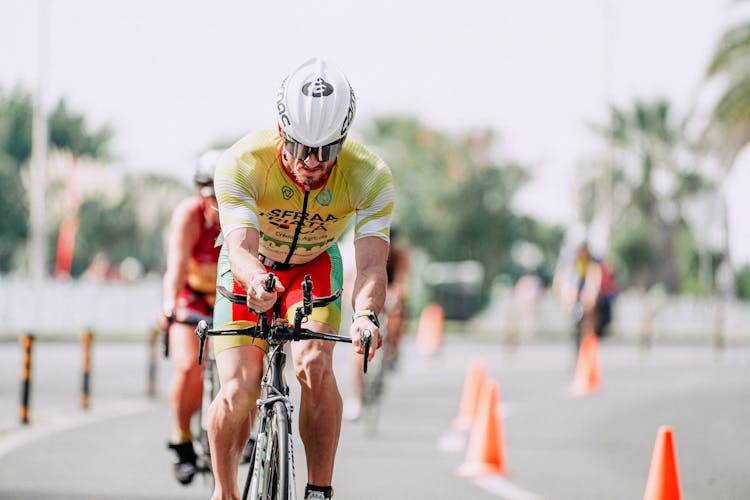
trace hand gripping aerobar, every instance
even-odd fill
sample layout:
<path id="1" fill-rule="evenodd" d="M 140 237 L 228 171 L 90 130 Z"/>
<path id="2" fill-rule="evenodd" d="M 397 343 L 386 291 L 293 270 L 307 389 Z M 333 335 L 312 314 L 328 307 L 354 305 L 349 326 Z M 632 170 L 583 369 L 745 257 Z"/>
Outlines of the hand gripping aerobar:
<path id="1" fill-rule="evenodd" d="M 294 325 L 290 326 L 285 322 L 273 319 L 269 325 L 267 313 L 258 313 L 259 320 L 258 325 L 245 328 L 224 330 L 210 330 L 205 321 L 200 321 L 195 332 L 200 342 L 198 358 L 198 363 L 202 364 L 203 352 L 207 336 L 228 335 L 245 335 L 260 338 L 271 344 L 278 344 L 288 341 L 296 341 L 306 339 L 314 339 L 352 343 L 352 338 L 339 335 L 315 332 L 302 327 L 302 324 L 315 308 L 324 307 L 340 297 L 342 290 L 338 290 L 332 295 L 321 297 L 314 297 L 312 292 L 313 286 L 310 275 L 305 275 L 302 285 L 303 298 L 302 305 L 295 311 Z M 246 304 L 246 296 L 242 294 L 234 294 L 222 286 L 217 286 L 217 291 L 233 303 L 238 304 Z M 274 291 L 276 279 L 273 273 L 269 273 L 264 286 L 265 290 L 269 292 Z M 365 352 L 369 353 L 370 343 L 370 331 L 365 331 L 362 336 Z M 364 365 L 364 371 L 367 372 L 367 354 L 365 354 Z"/>

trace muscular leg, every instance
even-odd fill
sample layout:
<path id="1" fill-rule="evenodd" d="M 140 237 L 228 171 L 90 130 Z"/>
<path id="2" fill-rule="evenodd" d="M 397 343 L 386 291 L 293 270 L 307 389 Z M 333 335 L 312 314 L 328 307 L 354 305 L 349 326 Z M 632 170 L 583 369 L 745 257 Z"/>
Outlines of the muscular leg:
<path id="1" fill-rule="evenodd" d="M 176 429 L 179 435 L 177 441 L 184 441 L 188 439 L 190 431 L 190 423 L 192 415 L 197 411 L 201 403 L 202 379 L 202 367 L 197 364 L 198 348 L 198 340 L 194 334 L 194 326 L 178 323 L 173 323 L 170 328 L 169 340 L 170 346 L 170 355 L 174 364 L 174 373 L 172 378 L 170 400 L 176 423 Z"/>
<path id="2" fill-rule="evenodd" d="M 323 486 L 331 485 L 335 457 L 340 433 L 342 412 L 342 401 L 333 371 L 333 342 L 309 340 L 292 343 L 295 371 L 301 387 L 301 395 L 299 421 L 300 436 L 304 444 L 308 471 L 308 483 Z M 327 325 L 311 321 L 306 326 L 312 330 L 327 333 L 337 333 Z"/>
<path id="3" fill-rule="evenodd" d="M 249 437 L 255 408 L 255 403 L 260 394 L 260 384 L 263 366 L 263 353 L 259 348 L 252 346 L 238 346 L 223 350 L 217 354 L 216 361 L 221 388 L 209 409 L 209 425 L 208 429 L 212 464 L 215 481 L 215 486 L 212 499 L 217 500 L 239 499 L 239 490 L 237 484 L 237 471 L 243 449 Z"/>

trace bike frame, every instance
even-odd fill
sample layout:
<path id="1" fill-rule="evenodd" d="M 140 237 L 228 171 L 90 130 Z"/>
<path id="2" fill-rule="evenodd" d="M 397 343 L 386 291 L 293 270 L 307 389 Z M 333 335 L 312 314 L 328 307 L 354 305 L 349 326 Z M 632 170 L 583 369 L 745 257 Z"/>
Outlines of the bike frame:
<path id="1" fill-rule="evenodd" d="M 295 478 L 291 425 L 293 412 L 293 406 L 288 397 L 289 389 L 284 376 L 287 355 L 284 351 L 284 342 L 270 348 L 267 355 L 268 363 L 262 382 L 263 395 L 258 402 L 258 433 L 246 480 L 242 498 L 265 498 L 267 494 L 275 494 L 277 499 L 296 499 Z M 277 491 L 264 491 L 269 485 L 265 474 L 270 473 L 268 467 L 270 448 L 275 444 L 286 450 L 286 453 L 279 452 L 286 465 L 284 476 L 277 478 Z M 285 442 L 275 442 L 274 434 L 279 432 L 273 426 L 274 418 L 278 425 L 286 428 L 286 432 L 279 433 Z M 279 461 L 282 469 L 284 464 Z M 287 458 L 283 459 L 284 454 Z"/>
<path id="2" fill-rule="evenodd" d="M 265 358 L 269 361 L 262 380 L 262 397 L 258 402 L 258 433 L 242 498 L 246 500 L 250 493 L 252 500 L 283 500 L 296 499 L 292 442 L 292 406 L 288 396 L 289 389 L 284 377 L 286 358 L 284 347 L 287 342 L 308 339 L 314 339 L 352 343 L 352 338 L 343 336 L 316 332 L 301 327 L 302 323 L 312 312 L 314 307 L 322 307 L 340 297 L 341 290 L 327 297 L 313 298 L 311 277 L 306 275 L 302 284 L 303 304 L 296 312 L 293 326 L 289 326 L 285 321 L 279 321 L 274 311 L 270 325 L 266 313 L 258 314 L 258 325 L 236 330 L 209 330 L 205 320 L 195 329 L 200 341 L 198 363 L 201 364 L 206 340 L 209 335 L 246 335 L 260 338 L 269 343 Z M 364 330 L 361 339 L 364 349 L 363 369 L 367 373 L 367 360 L 371 343 L 371 331 Z M 235 304 L 246 304 L 246 297 L 241 294 L 234 294 L 220 286 L 216 290 Z M 275 288 L 275 276 L 270 272 L 264 288 L 270 292 Z"/>

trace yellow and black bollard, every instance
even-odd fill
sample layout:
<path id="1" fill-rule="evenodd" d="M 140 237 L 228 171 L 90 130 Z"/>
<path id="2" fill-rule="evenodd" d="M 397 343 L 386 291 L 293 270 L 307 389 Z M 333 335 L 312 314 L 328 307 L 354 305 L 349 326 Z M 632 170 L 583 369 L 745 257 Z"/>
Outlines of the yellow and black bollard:
<path id="1" fill-rule="evenodd" d="M 29 408 L 30 392 L 32 351 L 34 340 L 34 334 L 23 334 L 19 340 L 23 350 L 23 355 L 21 373 L 21 396 L 20 419 L 22 424 L 29 424 Z"/>
<path id="2" fill-rule="evenodd" d="M 82 382 L 81 405 L 82 409 L 88 409 L 90 404 L 90 384 L 91 362 L 91 346 L 93 338 L 93 333 L 88 330 L 84 332 L 82 339 L 83 347 L 83 378 Z"/>
<path id="3" fill-rule="evenodd" d="M 153 398 L 156 394 L 157 363 L 158 359 L 157 350 L 157 345 L 161 332 L 156 329 L 152 329 L 150 334 L 149 341 L 148 370 L 148 378 L 147 395 Z"/>

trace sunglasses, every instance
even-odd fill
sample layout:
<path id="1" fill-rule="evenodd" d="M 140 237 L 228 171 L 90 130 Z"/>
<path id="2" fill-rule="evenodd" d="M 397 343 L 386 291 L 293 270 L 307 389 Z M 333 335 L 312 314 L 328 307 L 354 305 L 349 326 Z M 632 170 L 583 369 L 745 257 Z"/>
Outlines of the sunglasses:
<path id="1" fill-rule="evenodd" d="M 326 145 L 315 147 L 311 147 L 300 143 L 292 139 L 284 133 L 284 149 L 295 158 L 299 160 L 304 160 L 311 154 L 315 156 L 318 161 L 325 162 L 336 157 L 343 147 L 344 138 Z"/>

